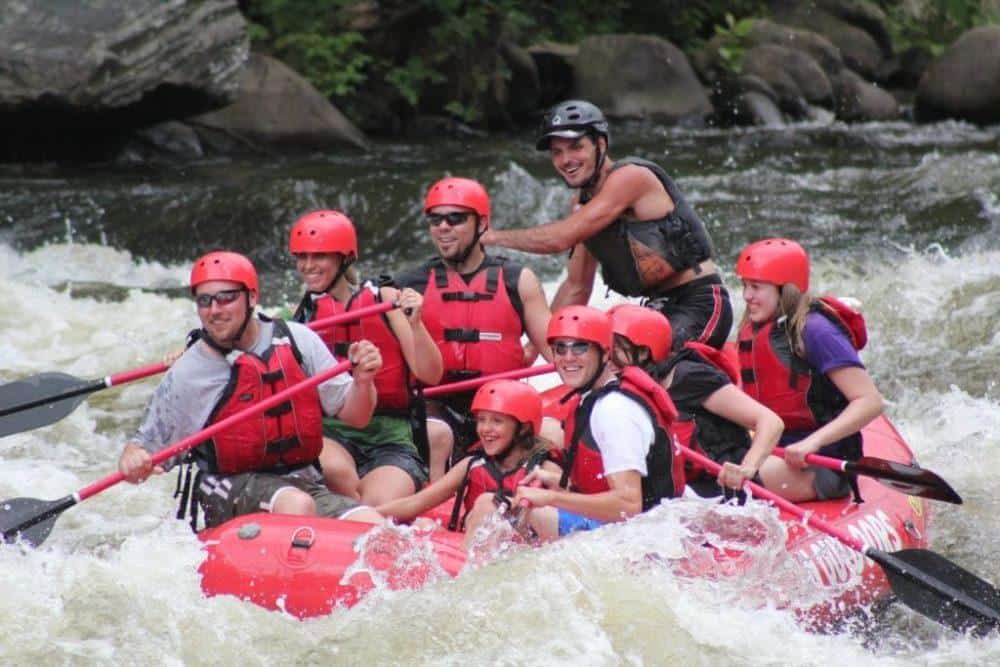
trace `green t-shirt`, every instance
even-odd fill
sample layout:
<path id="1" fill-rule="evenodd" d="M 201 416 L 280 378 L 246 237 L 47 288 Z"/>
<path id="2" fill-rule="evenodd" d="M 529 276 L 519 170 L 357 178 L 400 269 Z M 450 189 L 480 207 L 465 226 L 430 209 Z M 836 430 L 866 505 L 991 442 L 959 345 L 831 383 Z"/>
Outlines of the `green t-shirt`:
<path id="1" fill-rule="evenodd" d="M 375 415 L 364 429 L 358 429 L 350 426 L 338 419 L 330 417 L 324 418 L 324 435 L 339 441 L 345 439 L 350 441 L 363 450 L 368 450 L 386 444 L 392 444 L 403 445 L 417 451 L 414 441 L 409 420 L 400 416 L 384 415 Z"/>

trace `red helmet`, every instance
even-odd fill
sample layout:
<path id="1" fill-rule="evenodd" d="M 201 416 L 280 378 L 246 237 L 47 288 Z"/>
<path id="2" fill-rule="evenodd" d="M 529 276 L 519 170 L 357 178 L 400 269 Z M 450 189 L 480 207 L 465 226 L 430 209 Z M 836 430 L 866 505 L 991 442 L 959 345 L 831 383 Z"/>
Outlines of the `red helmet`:
<path id="1" fill-rule="evenodd" d="M 224 251 L 209 252 L 197 260 L 192 269 L 190 279 L 190 288 L 193 295 L 197 286 L 205 282 L 217 280 L 234 282 L 242 284 L 255 296 L 259 296 L 259 288 L 257 272 L 248 258 L 239 253 Z"/>
<path id="2" fill-rule="evenodd" d="M 465 178 L 449 177 L 441 180 L 432 185 L 426 195 L 424 205 L 424 213 L 435 207 L 445 205 L 461 206 L 474 210 L 480 217 L 489 219 L 491 210 L 489 197 L 484 187 L 477 181 Z"/>
<path id="3" fill-rule="evenodd" d="M 672 345 L 672 328 L 668 319 L 660 312 L 649 308 L 633 304 L 625 303 L 614 306 L 608 311 L 612 324 L 613 332 L 626 338 L 633 344 L 639 346 L 646 346 L 651 352 L 653 361 L 659 362 L 665 359 Z"/>
<path id="4" fill-rule="evenodd" d="M 531 424 L 536 435 L 540 432 L 542 420 L 542 400 L 540 394 L 529 384 L 515 380 L 502 379 L 491 381 L 481 386 L 476 393 L 472 402 L 471 409 L 472 414 L 483 409 L 507 415 L 514 418 L 519 422 Z"/>
<path id="5" fill-rule="evenodd" d="M 793 284 L 803 293 L 808 291 L 810 267 L 808 255 L 801 245 L 789 239 L 776 238 L 763 240 L 747 245 L 740 254 L 736 267 L 736 274 L 744 279 L 772 283 L 780 287 L 789 283 Z"/>
<path id="6" fill-rule="evenodd" d="M 299 218 L 293 226 L 290 233 L 289 247 L 290 253 L 339 253 L 356 259 L 358 255 L 357 235 L 352 221 L 342 212 L 330 210 L 316 210 L 308 213 Z"/>
<path id="7" fill-rule="evenodd" d="M 548 341 L 562 337 L 588 341 L 596 344 L 606 351 L 611 349 L 613 341 L 613 331 L 610 317 L 606 313 L 591 307 L 578 305 L 572 305 L 563 308 L 553 314 L 549 322 L 546 337 Z"/>

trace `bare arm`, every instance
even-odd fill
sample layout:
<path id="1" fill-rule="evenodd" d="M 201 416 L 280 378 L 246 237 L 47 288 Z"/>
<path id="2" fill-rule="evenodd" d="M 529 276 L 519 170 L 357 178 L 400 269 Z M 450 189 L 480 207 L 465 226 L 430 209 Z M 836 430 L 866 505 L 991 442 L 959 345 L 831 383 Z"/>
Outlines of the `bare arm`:
<path id="1" fill-rule="evenodd" d="M 772 411 L 749 396 L 732 384 L 728 384 L 713 392 L 702 405 L 705 409 L 723 418 L 740 425 L 753 432 L 752 444 L 738 467 L 732 463 L 725 463 L 719 476 L 720 484 L 733 488 L 741 488 L 744 482 L 754 476 L 777 444 L 784 428 L 782 420 Z"/>
<path id="2" fill-rule="evenodd" d="M 824 446 L 831 444 L 858 431 L 882 413 L 883 409 L 883 398 L 865 369 L 851 366 L 831 370 L 827 375 L 849 402 L 843 411 L 832 420 L 801 441 L 786 448 L 786 462 L 795 467 L 805 466 L 804 459 L 806 454 L 815 453 Z"/>
<path id="3" fill-rule="evenodd" d="M 654 175 L 647 169 L 629 164 L 610 173 L 597 195 L 566 218 L 524 229 L 492 230 L 483 235 L 482 242 L 487 245 L 495 245 L 538 254 L 554 254 L 565 251 L 598 233 L 631 207 L 651 188 L 658 188 L 662 193 L 662 188 Z"/>
<path id="4" fill-rule="evenodd" d="M 398 301 L 400 308 L 387 313 L 386 317 L 393 332 L 399 342 L 405 361 L 416 379 L 427 385 L 436 385 L 440 380 L 443 373 L 443 361 L 438 347 L 422 321 L 421 314 L 423 297 L 410 287 L 401 291 L 390 287 L 382 287 L 381 294 L 383 301 Z"/>
<path id="5" fill-rule="evenodd" d="M 613 522 L 631 518 L 642 511 L 642 499 L 641 474 L 633 469 L 610 474 L 605 477 L 610 487 L 609 491 L 593 494 L 584 494 L 557 489 L 533 488 L 527 485 L 532 481 L 534 472 L 525 477 L 523 485 L 519 487 L 515 503 L 525 498 L 535 507 L 552 506 L 601 521 Z"/>
<path id="6" fill-rule="evenodd" d="M 553 313 L 564 307 L 570 305 L 586 305 L 589 301 L 593 288 L 598 262 L 582 243 L 576 246 L 567 264 L 567 276 L 560 285 L 553 299 L 550 308 Z"/>
<path id="7" fill-rule="evenodd" d="M 546 340 L 546 334 L 551 314 L 540 283 L 536 275 L 526 266 L 521 272 L 518 282 L 518 289 L 524 311 L 524 319 L 525 329 L 531 344 L 536 352 L 540 352 L 547 360 L 551 361 L 551 355 Z"/>
<path id="8" fill-rule="evenodd" d="M 377 347 L 369 341 L 364 340 L 352 344 L 348 351 L 348 356 L 354 365 L 353 376 L 353 381 L 346 394 L 344 404 L 335 416 L 348 425 L 357 428 L 363 428 L 368 425 L 376 404 L 377 395 L 373 380 L 376 373 L 382 364 L 381 357 Z"/>
<path id="9" fill-rule="evenodd" d="M 465 475 L 472 458 L 467 456 L 463 461 L 451 468 L 445 475 L 413 495 L 401 498 L 379 505 L 376 509 L 380 514 L 403 521 L 408 521 L 413 519 L 423 512 L 439 505 L 456 493 Z"/>

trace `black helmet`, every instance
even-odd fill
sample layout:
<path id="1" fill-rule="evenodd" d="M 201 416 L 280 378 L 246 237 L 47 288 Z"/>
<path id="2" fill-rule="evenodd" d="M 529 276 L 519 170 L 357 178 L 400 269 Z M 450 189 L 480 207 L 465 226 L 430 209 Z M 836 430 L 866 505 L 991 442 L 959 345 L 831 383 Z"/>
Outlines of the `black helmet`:
<path id="1" fill-rule="evenodd" d="M 574 139 L 589 133 L 595 133 L 609 139 L 608 123 L 600 109 L 592 103 L 581 100 L 568 100 L 555 105 L 547 112 L 543 118 L 541 130 L 542 135 L 536 143 L 536 149 L 541 151 L 548 150 L 550 137 L 558 137 Z"/>

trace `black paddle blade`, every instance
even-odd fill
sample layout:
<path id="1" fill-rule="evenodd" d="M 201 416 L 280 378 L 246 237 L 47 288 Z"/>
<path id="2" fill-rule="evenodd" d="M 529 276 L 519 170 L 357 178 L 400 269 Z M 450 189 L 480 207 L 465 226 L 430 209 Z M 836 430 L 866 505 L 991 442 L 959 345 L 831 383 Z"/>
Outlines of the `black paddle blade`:
<path id="1" fill-rule="evenodd" d="M 1000 629 L 1000 592 L 991 584 L 936 553 L 925 549 L 907 549 L 890 553 L 869 549 L 865 554 L 883 567 L 893 591 L 899 600 L 916 611 L 936 621 L 959 631 L 981 636 Z"/>
<path id="2" fill-rule="evenodd" d="M 17 498 L 0 502 L 0 532 L 4 543 L 11 544 L 19 539 L 35 548 L 47 538 L 61 512 L 77 503 L 72 495 L 55 501 L 46 501 L 29 498 Z"/>
<path id="3" fill-rule="evenodd" d="M 846 471 L 860 474 L 872 477 L 884 485 L 909 495 L 956 504 L 963 504 L 962 498 L 945 480 L 933 472 L 914 466 L 878 458 L 863 457 L 846 465 Z"/>
<path id="4" fill-rule="evenodd" d="M 87 394 L 104 386 L 102 382 L 87 381 L 62 373 L 44 373 L 0 386 L 0 437 L 29 430 L 54 423 L 70 414 L 84 399 Z"/>

